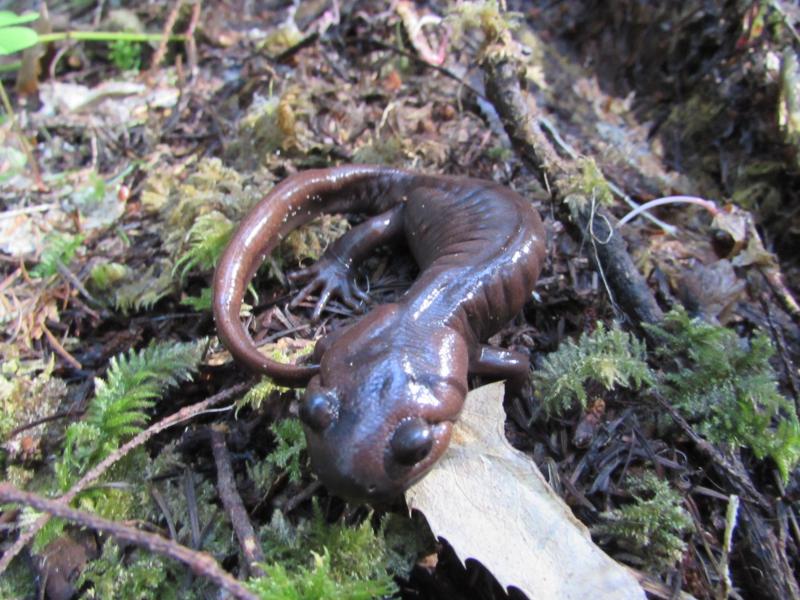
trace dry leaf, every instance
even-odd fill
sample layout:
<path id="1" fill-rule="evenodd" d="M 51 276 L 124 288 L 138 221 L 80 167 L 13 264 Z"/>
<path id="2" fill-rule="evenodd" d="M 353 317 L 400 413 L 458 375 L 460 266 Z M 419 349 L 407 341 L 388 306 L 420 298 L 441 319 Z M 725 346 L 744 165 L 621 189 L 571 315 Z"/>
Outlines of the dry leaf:
<path id="1" fill-rule="evenodd" d="M 502 407 L 504 383 L 494 383 L 475 390 L 468 395 L 464 409 L 454 430 L 450 448 L 435 469 L 406 493 L 409 508 L 420 510 L 425 516 L 435 535 L 446 539 L 461 559 L 474 558 L 487 567 L 505 589 L 511 586 L 524 592 L 530 599 L 614 599 L 645 598 L 644 592 L 629 571 L 614 561 L 592 542 L 587 529 L 576 519 L 563 501 L 552 491 L 531 459 L 510 446 L 503 433 L 505 417 Z"/>

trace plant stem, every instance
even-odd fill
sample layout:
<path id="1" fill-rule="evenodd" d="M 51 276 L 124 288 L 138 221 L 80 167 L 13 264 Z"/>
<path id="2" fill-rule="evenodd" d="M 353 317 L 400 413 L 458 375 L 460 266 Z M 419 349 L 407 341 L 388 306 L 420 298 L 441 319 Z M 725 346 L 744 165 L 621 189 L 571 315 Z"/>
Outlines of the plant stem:
<path id="1" fill-rule="evenodd" d="M 154 34 L 127 32 L 99 31 L 67 31 L 39 35 L 38 40 L 39 43 L 46 43 L 63 40 L 92 41 L 113 41 L 142 42 L 159 41 L 164 38 L 164 34 Z M 167 39 L 174 42 L 182 42 L 186 41 L 186 35 L 170 35 Z"/>
<path id="2" fill-rule="evenodd" d="M 21 66 L 21 61 L 17 61 L 13 62 L 4 64 L 0 64 L 0 73 L 8 72 L 12 72 L 18 70 Z"/>
<path id="3" fill-rule="evenodd" d="M 8 116 L 11 121 L 12 127 L 17 134 L 21 145 L 33 172 L 34 180 L 39 190 L 41 191 L 46 189 L 44 185 L 38 165 L 33 154 L 33 150 L 24 134 L 18 122 L 9 98 L 1 81 L 0 82 L 0 100 Z"/>

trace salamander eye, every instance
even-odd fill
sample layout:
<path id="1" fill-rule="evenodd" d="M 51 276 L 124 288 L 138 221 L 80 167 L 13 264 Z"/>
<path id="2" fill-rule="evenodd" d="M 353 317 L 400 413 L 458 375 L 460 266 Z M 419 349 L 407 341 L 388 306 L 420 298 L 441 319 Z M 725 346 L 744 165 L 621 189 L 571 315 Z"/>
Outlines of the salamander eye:
<path id="1" fill-rule="evenodd" d="M 301 404 L 299 410 L 299 417 L 308 427 L 317 432 L 325 430 L 333 421 L 336 415 L 336 400 L 332 393 L 316 391 L 306 397 Z"/>
<path id="2" fill-rule="evenodd" d="M 412 466 L 426 457 L 432 448 L 434 440 L 432 429 L 426 421 L 420 418 L 407 419 L 399 425 L 392 437 L 390 445 L 394 458 L 403 465 Z"/>

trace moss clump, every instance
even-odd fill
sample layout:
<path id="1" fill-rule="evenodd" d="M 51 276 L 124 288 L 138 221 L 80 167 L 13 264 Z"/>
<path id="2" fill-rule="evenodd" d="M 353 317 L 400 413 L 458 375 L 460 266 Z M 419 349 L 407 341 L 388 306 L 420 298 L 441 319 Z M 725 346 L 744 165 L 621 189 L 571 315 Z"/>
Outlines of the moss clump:
<path id="1" fill-rule="evenodd" d="M 691 517 L 681 505 L 681 497 L 669 484 L 652 473 L 645 473 L 639 476 L 628 477 L 625 482 L 625 487 L 633 494 L 634 502 L 621 508 L 601 513 L 603 522 L 593 529 L 593 533 L 598 536 L 612 536 L 621 547 L 642 559 L 646 566 L 655 571 L 662 571 L 669 568 L 678 561 L 686 550 L 686 543 L 682 540 L 692 525 Z"/>
<path id="2" fill-rule="evenodd" d="M 564 196 L 568 202 L 575 202 L 579 199 L 594 199 L 600 204 L 609 206 L 613 204 L 614 198 L 608 182 L 593 158 L 583 158 L 577 161 L 578 169 L 576 174 L 566 179 L 563 184 Z"/>
<path id="3" fill-rule="evenodd" d="M 270 425 L 270 431 L 276 436 L 276 448 L 266 458 L 267 462 L 281 471 L 286 471 L 291 482 L 299 482 L 301 478 L 302 457 L 306 448 L 306 444 L 302 426 L 298 419 L 286 419 Z"/>
<path id="4" fill-rule="evenodd" d="M 761 333 L 748 340 L 740 337 L 732 330 L 690 318 L 682 308 L 668 313 L 661 326 L 647 326 L 660 341 L 654 352 L 662 368 L 658 376 L 658 388 L 687 418 L 696 423 L 700 431 L 714 442 L 749 447 L 759 459 L 769 456 L 774 460 L 784 480 L 788 480 L 789 473 L 800 460 L 800 424 L 793 404 L 778 392 L 776 375 L 769 362 L 774 351 L 768 338 Z"/>
<path id="5" fill-rule="evenodd" d="M 533 376 L 547 414 L 560 414 L 574 406 L 576 402 L 585 409 L 588 399 L 586 387 L 591 381 L 600 384 L 607 390 L 619 387 L 638 389 L 653 382 L 652 374 L 645 361 L 645 345 L 629 333 L 616 329 L 607 329 L 602 323 L 598 323 L 595 332 L 582 334 L 578 342 L 567 341 L 556 351 L 545 358 L 541 367 Z"/>
<path id="6" fill-rule="evenodd" d="M 368 519 L 356 528 L 343 523 L 327 524 L 315 503 L 313 519 L 293 528 L 277 510 L 268 528 L 261 529 L 266 562 L 262 566 L 267 576 L 250 580 L 250 586 L 263 600 L 343 598 L 370 598 L 391 596 L 397 589 L 389 572 L 390 565 L 396 568 L 402 563 L 407 570 L 410 561 L 398 562 L 386 534 L 386 519 L 375 531 Z"/>

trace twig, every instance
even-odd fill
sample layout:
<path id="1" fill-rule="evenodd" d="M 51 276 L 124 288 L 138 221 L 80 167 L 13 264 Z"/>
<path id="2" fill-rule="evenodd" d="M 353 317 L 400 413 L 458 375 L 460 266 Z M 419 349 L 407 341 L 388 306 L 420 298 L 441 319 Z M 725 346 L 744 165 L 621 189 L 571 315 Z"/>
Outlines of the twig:
<path id="1" fill-rule="evenodd" d="M 192 4 L 189 24 L 184 35 L 186 36 L 186 47 L 187 59 L 190 76 L 191 83 L 196 79 L 198 71 L 198 58 L 196 41 L 194 36 L 197 24 L 199 20 L 201 12 L 201 0 L 195 0 Z"/>
<path id="2" fill-rule="evenodd" d="M 10 100 L 1 81 L 0 82 L 0 100 L 11 122 L 13 128 L 17 134 L 18 139 L 29 162 L 38 192 L 48 190 L 43 181 L 40 168 L 33 151 L 33 149 L 25 136 L 13 110 Z"/>
<path id="3" fill-rule="evenodd" d="M 143 444 L 151 438 L 165 429 L 195 417 L 214 405 L 219 404 L 244 391 L 249 387 L 250 383 L 241 383 L 218 393 L 199 403 L 185 407 L 151 426 L 138 434 L 114 452 L 105 458 L 88 472 L 62 496 L 56 501 L 65 505 L 72 501 L 82 490 L 99 478 L 115 463 L 135 448 Z M 4 573 L 11 561 L 33 538 L 38 532 L 49 520 L 49 515 L 43 515 L 28 529 L 20 535 L 16 541 L 3 555 L 0 559 L 0 576 Z"/>
<path id="4" fill-rule="evenodd" d="M 179 13 L 180 9 L 183 4 L 183 0 L 177 0 L 174 4 L 168 15 L 167 19 L 162 31 L 161 40 L 157 49 L 153 56 L 149 70 L 151 73 L 155 71 L 163 60 L 166 53 L 168 43 L 170 39 L 170 35 L 173 29 Z"/>
<path id="5" fill-rule="evenodd" d="M 47 204 L 41 204 L 15 209 L 7 210 L 0 213 L 0 219 L 12 218 L 21 215 L 37 212 L 44 212 L 53 208 L 53 205 Z"/>
<path id="6" fill-rule="evenodd" d="M 733 532 L 736 526 L 738 520 L 739 498 L 735 494 L 729 497 L 728 507 L 726 513 L 726 523 L 723 541 L 722 554 L 719 562 L 717 566 L 722 585 L 718 592 L 717 597 L 721 600 L 728 598 L 733 585 L 731 579 L 729 569 L 729 557 L 732 547 Z"/>
<path id="7" fill-rule="evenodd" d="M 656 400 L 659 404 L 692 441 L 697 449 L 709 458 L 724 472 L 731 483 L 740 490 L 741 495 L 745 496 L 750 501 L 765 509 L 770 509 L 770 504 L 767 500 L 755 487 L 749 477 L 729 461 L 727 457 L 712 444 L 699 435 L 677 410 L 664 398 L 657 392 L 652 392 Z"/>
<path id="8" fill-rule="evenodd" d="M 207 553 L 195 551 L 159 535 L 141 531 L 129 526 L 71 508 L 55 500 L 49 500 L 35 494 L 22 491 L 7 483 L 0 483 L 0 501 L 22 504 L 95 530 L 104 532 L 119 540 L 125 541 L 154 553 L 168 557 L 188 565 L 196 575 L 209 579 L 238 599 L 247 600 L 258 600 L 258 596 L 246 588 L 229 574 Z"/>
<path id="9" fill-rule="evenodd" d="M 102 303 L 92 296 L 79 279 L 59 260 L 57 260 L 56 265 L 58 272 L 71 283 L 73 287 L 91 303 L 98 307 L 103 307 Z"/>
<path id="10" fill-rule="evenodd" d="M 368 38 L 363 41 L 380 49 L 387 50 L 407 58 L 435 71 L 455 81 L 481 99 L 487 100 L 486 96 L 480 91 L 468 83 L 456 74 L 448 69 L 428 62 L 416 54 L 397 47 L 374 38 Z"/>
<path id="11" fill-rule="evenodd" d="M 25 424 L 16 427 L 9 432 L 6 438 L 6 442 L 10 440 L 18 434 L 30 429 L 34 428 L 45 423 L 65 418 L 82 415 L 85 411 L 69 410 L 45 416 Z"/>
<path id="12" fill-rule="evenodd" d="M 282 508 L 282 512 L 288 513 L 294 510 L 298 505 L 312 496 L 322 487 L 321 481 L 317 480 L 311 483 L 300 492 L 287 500 Z"/>
<path id="13" fill-rule="evenodd" d="M 81 370 L 83 368 L 80 362 L 76 359 L 67 351 L 56 337 L 49 330 L 43 322 L 41 327 L 51 346 L 56 353 L 77 370 Z"/>
<path id="14" fill-rule="evenodd" d="M 264 555 L 256 537 L 256 535 L 236 486 L 232 470 L 231 459 L 225 441 L 225 435 L 219 427 L 211 426 L 211 444 L 217 471 L 217 488 L 224 507 L 228 514 L 245 558 L 243 573 L 250 573 L 256 576 L 264 576 L 264 571 L 256 565 L 265 561 Z"/>

